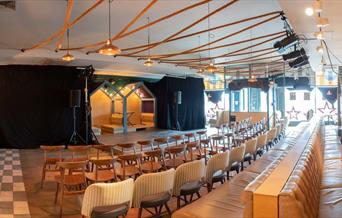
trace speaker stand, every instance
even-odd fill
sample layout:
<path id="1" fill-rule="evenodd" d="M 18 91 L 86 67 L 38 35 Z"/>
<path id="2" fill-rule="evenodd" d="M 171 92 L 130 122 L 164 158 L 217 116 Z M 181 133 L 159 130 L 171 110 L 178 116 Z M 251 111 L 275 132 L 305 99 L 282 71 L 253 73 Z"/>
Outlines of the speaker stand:
<path id="1" fill-rule="evenodd" d="M 73 132 L 69 140 L 68 144 L 73 144 L 75 145 L 79 143 L 77 142 L 83 142 L 81 143 L 86 144 L 85 141 L 76 130 L 76 107 L 71 108 L 73 109 Z"/>

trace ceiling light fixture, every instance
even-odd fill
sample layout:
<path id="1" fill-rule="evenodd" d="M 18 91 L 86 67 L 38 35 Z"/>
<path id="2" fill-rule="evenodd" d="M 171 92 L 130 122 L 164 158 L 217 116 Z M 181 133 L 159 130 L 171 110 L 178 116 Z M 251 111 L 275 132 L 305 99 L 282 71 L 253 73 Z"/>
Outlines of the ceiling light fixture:
<path id="1" fill-rule="evenodd" d="M 153 66 L 154 62 L 149 58 L 144 62 L 144 66 L 150 67 Z"/>
<path id="2" fill-rule="evenodd" d="M 98 51 L 99 54 L 110 56 L 114 56 L 120 54 L 121 52 L 121 50 L 116 46 L 112 44 L 111 35 L 111 2 L 114 0 L 108 0 L 109 4 L 108 9 L 108 15 L 109 33 L 108 31 L 109 35 L 108 39 L 105 44 L 105 45 L 101 47 Z"/>
<path id="3" fill-rule="evenodd" d="M 317 31 L 319 32 L 315 32 L 314 35 L 318 40 L 323 40 L 324 38 L 324 33 L 321 31 Z"/>
<path id="4" fill-rule="evenodd" d="M 62 58 L 63 61 L 70 62 L 76 59 L 75 58 L 72 54 L 70 54 L 69 50 L 67 50 L 67 52 Z M 69 45 L 69 29 L 67 29 L 67 48 L 69 49 L 70 48 Z"/>
<path id="5" fill-rule="evenodd" d="M 303 66 L 309 63 L 308 61 L 308 57 L 305 55 L 303 56 L 301 56 L 292 61 L 289 62 L 289 66 L 292 68 L 297 68 L 301 66 Z"/>
<path id="6" fill-rule="evenodd" d="M 328 18 L 326 18 L 318 17 L 317 20 L 317 27 L 321 28 L 319 27 L 325 27 L 329 25 L 329 21 Z"/>
<path id="7" fill-rule="evenodd" d="M 252 75 L 252 64 L 250 64 L 249 67 L 249 77 L 248 81 L 249 83 L 253 83 L 257 82 L 257 80 L 255 76 L 256 75 Z"/>
<path id="8" fill-rule="evenodd" d="M 144 63 L 145 66 L 149 67 L 153 66 L 154 62 L 151 60 L 150 55 L 150 30 L 149 21 L 149 17 L 147 17 L 148 24 L 148 28 L 147 32 L 148 30 L 147 34 L 148 32 L 147 36 L 148 46 L 149 47 L 148 52 L 148 58 Z"/>
<path id="9" fill-rule="evenodd" d="M 324 52 L 324 48 L 322 44 L 322 41 L 320 45 L 316 47 L 316 51 L 321 54 L 325 53 Z"/>
<path id="10" fill-rule="evenodd" d="M 318 13 L 322 12 L 322 4 L 320 0 L 316 0 L 318 1 L 315 1 L 313 5 L 314 11 Z"/>
<path id="11" fill-rule="evenodd" d="M 314 13 L 314 9 L 311 7 L 309 7 L 305 9 L 305 14 L 308 16 L 313 16 Z"/>

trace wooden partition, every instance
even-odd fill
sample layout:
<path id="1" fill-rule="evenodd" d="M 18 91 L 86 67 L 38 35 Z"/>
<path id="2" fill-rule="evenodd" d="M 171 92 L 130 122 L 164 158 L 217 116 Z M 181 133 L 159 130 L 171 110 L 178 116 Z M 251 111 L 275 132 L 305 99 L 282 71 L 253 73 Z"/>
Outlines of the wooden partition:
<path id="1" fill-rule="evenodd" d="M 238 122 L 247 118 L 250 117 L 252 118 L 252 123 L 255 123 L 265 118 L 267 119 L 267 112 L 231 112 L 231 116 L 232 115 L 236 116 L 236 121 L 238 121 Z M 219 125 L 230 122 L 229 121 L 229 111 L 218 111 L 217 114 L 217 124 Z"/>
<path id="2" fill-rule="evenodd" d="M 293 147 L 279 164 L 268 177 L 256 190 L 253 194 L 253 217 L 264 218 L 274 218 L 279 217 L 279 204 L 278 199 L 279 195 L 295 167 L 301 155 L 313 134 L 318 121 L 314 119 L 309 126 L 297 141 Z"/>

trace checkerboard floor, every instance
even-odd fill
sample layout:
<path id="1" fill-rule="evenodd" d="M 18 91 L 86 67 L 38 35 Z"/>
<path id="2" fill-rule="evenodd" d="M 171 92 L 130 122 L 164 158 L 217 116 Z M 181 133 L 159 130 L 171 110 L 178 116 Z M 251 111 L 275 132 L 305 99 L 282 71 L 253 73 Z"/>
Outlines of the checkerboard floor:
<path id="1" fill-rule="evenodd" d="M 0 218 L 27 218 L 31 217 L 30 214 L 22 173 L 20 158 L 19 150 L 15 149 L 0 149 Z"/>

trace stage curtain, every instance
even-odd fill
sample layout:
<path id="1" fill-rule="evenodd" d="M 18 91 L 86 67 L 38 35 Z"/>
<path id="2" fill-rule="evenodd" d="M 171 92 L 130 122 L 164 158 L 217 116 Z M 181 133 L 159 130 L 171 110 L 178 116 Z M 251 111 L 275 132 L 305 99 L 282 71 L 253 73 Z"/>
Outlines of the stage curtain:
<path id="1" fill-rule="evenodd" d="M 27 148 L 33 148 L 43 144 L 51 145 L 56 144 L 63 144 L 67 143 L 72 133 L 73 119 L 72 110 L 69 106 L 69 91 L 72 89 L 80 89 L 83 91 L 83 83 L 79 76 L 79 71 L 75 67 L 53 66 L 10 65 L 6 66 L 0 66 L 0 100 L 1 104 L 0 109 L 0 147 Z M 81 119 L 84 115 L 84 108 L 77 108 L 78 122 L 78 127 L 80 127 Z M 81 101 L 81 105 L 84 105 L 84 98 L 82 94 Z"/>
<path id="2" fill-rule="evenodd" d="M 155 83 L 149 83 L 145 82 L 145 84 L 152 92 L 155 96 L 157 100 L 157 124 L 158 128 L 167 129 L 176 129 L 175 116 L 176 107 L 175 98 L 175 94 L 178 90 L 182 92 L 182 101 L 180 105 L 178 105 L 178 119 L 181 130 L 185 130 L 200 129 L 205 127 L 204 97 L 204 86 L 203 79 L 199 78 L 191 78 L 189 77 L 185 79 L 181 78 L 165 77 L 159 81 Z"/>

